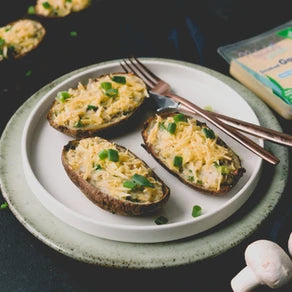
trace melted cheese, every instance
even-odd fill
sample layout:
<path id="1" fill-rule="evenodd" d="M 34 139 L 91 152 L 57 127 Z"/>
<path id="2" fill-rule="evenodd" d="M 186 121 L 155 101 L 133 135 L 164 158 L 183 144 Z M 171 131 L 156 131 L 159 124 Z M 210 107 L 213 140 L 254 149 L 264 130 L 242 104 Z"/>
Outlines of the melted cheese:
<path id="1" fill-rule="evenodd" d="M 218 164 L 224 161 L 224 165 L 228 168 L 228 173 L 235 169 L 232 163 L 232 151 L 229 149 L 217 144 L 217 136 L 213 139 L 207 138 L 201 125 L 197 125 L 196 120 L 190 118 L 185 122 L 176 122 L 176 130 L 174 134 L 168 133 L 167 128 L 168 124 L 175 122 L 172 116 L 164 118 L 157 115 L 150 127 L 147 138 L 147 143 L 151 145 L 152 149 L 162 162 L 171 170 L 177 173 L 187 181 L 196 184 L 200 184 L 210 190 L 218 191 L 225 178 Z M 183 163 L 181 168 L 174 166 L 174 156 L 181 156 Z"/>
<path id="2" fill-rule="evenodd" d="M 90 0 L 70 0 L 72 1 L 64 0 L 38 0 L 36 5 L 35 8 L 38 14 L 45 16 L 48 16 L 63 17 L 71 13 L 72 12 L 77 12 L 84 9 L 90 4 Z M 48 2 L 47 3 L 49 4 L 42 4 L 44 3 Z"/>
<path id="3" fill-rule="evenodd" d="M 81 175 L 83 179 L 95 186 L 103 192 L 111 195 L 119 199 L 126 200 L 130 197 L 136 199 L 138 203 L 154 202 L 160 200 L 163 195 L 162 184 L 153 177 L 151 169 L 147 168 L 143 162 L 125 149 L 118 149 L 115 144 L 98 137 L 81 139 L 77 147 L 66 152 L 66 159 L 71 169 Z M 131 180 L 134 174 L 138 174 L 147 178 L 154 186 L 154 188 L 149 187 L 145 187 L 141 190 L 133 191 L 123 186 L 124 181 Z M 108 158 L 101 160 L 98 154 L 104 149 L 116 149 L 119 153 L 119 162 L 110 161 Z M 96 169 L 98 164 L 100 169 Z"/>
<path id="4" fill-rule="evenodd" d="M 26 19 L 24 20 L 20 20 L 0 28 L 0 37 L 2 40 L 2 44 L 0 47 L 0 61 L 8 57 L 9 50 L 12 50 L 13 53 L 17 55 L 21 55 L 26 53 L 36 47 L 43 37 L 45 33 L 43 26 L 39 22 Z"/>
<path id="5" fill-rule="evenodd" d="M 121 75 L 126 77 L 126 84 L 123 84 L 112 81 L 112 76 L 120 74 L 114 74 L 112 75 L 107 75 L 97 80 L 98 81 L 90 79 L 86 87 L 80 83 L 77 88 L 68 90 L 70 97 L 63 102 L 57 99 L 55 104 L 52 109 L 54 114 L 53 119 L 56 124 L 75 129 L 79 121 L 79 127 L 83 129 L 95 129 L 100 126 L 104 126 L 126 118 L 130 112 L 134 111 L 143 101 L 148 94 L 145 85 L 141 79 L 131 74 Z M 106 91 L 100 85 L 104 82 L 110 82 L 113 88 L 119 91 L 117 97 L 110 97 L 106 95 Z M 92 106 L 96 107 L 96 110 L 88 110 L 88 106 Z"/>

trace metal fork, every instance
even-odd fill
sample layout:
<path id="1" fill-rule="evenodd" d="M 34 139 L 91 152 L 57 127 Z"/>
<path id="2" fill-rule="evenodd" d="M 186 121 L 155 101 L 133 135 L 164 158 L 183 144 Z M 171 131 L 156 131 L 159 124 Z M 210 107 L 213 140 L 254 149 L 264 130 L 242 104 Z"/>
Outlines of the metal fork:
<path id="1" fill-rule="evenodd" d="M 199 115 L 204 118 L 211 123 L 254 153 L 266 161 L 274 165 L 279 163 L 279 159 L 259 145 L 240 133 L 236 130 L 227 124 L 217 118 L 216 116 L 194 104 L 184 98 L 173 93 L 169 84 L 157 76 L 152 72 L 143 64 L 136 58 L 132 57 L 127 60 L 123 59 L 123 62 L 119 62 L 121 66 L 125 72 L 132 72 L 138 76 L 144 81 L 147 86 L 149 91 L 159 95 L 164 95 L 178 103 L 177 109 Z"/>

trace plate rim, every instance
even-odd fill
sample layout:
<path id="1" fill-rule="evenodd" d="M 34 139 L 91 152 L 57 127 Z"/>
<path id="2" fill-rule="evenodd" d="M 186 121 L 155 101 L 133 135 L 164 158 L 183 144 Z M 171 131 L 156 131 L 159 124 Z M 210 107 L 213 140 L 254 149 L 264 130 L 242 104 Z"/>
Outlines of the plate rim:
<path id="1" fill-rule="evenodd" d="M 247 101 L 244 94 L 251 96 L 251 100 L 255 101 L 254 100 L 254 95 L 237 82 L 219 72 L 197 65 L 181 61 L 159 58 L 142 58 L 148 60 L 172 62 L 186 66 L 195 68 L 208 74 L 208 73 L 215 77 L 219 79 L 226 84 L 230 86 L 230 84 L 238 88 L 238 90 L 232 87 L 236 91 L 241 91 L 239 94 Z M 43 91 L 49 89 L 49 87 L 58 82 L 60 82 L 70 75 L 72 75 L 91 67 L 107 64 L 112 62 L 116 62 L 118 60 L 112 60 L 105 62 L 96 64 L 81 68 L 74 71 L 66 74 L 60 77 L 51 83 L 42 88 L 37 92 L 23 104 L 13 116 L 8 123 L 6 127 L 3 132 L 1 139 L 1 149 L 0 154 L 2 154 L 3 148 L 4 139 L 5 135 L 9 135 L 8 131 L 9 127 L 13 122 L 18 113 L 22 111 L 25 107 L 25 105 L 37 98 L 38 94 Z M 24 219 L 19 212 L 19 210 L 15 209 L 9 199 L 9 195 L 2 179 L 3 170 L 1 166 L 1 186 L 3 193 L 3 195 L 8 202 L 9 206 L 14 214 L 23 225 L 38 238 L 45 243 L 55 249 L 61 251 L 63 247 L 59 246 L 55 246 L 54 242 L 51 241 L 42 234 L 37 232 L 33 232 L 33 227 L 28 224 Z M 259 100 L 255 100 L 257 104 L 265 108 L 268 113 L 273 116 L 272 112 L 267 108 L 268 107 Z M 235 242 L 233 240 L 233 243 L 218 250 L 217 249 L 217 254 L 221 253 L 225 250 L 234 246 Z M 281 193 L 285 185 L 288 173 L 287 172 L 286 178 L 282 180 L 282 184 L 279 186 L 280 190 L 278 193 Z M 275 127 L 279 130 L 282 130 L 275 118 L 273 118 L 273 127 Z M 63 250 L 63 253 L 74 258 L 77 256 L 67 251 Z M 279 199 L 279 195 L 274 202 L 274 204 L 270 210 L 276 205 Z M 282 149 L 282 155 L 288 155 L 288 152 Z M 262 221 L 267 217 L 270 212 L 267 212 L 260 222 Z M 284 176 L 283 172 L 279 171 L 275 173 Z M 246 236 L 241 237 L 239 241 L 243 240 L 243 239 L 249 235 L 244 235 Z M 85 258 L 76 257 L 79 259 L 86 261 Z M 287 160 L 281 161 L 282 163 L 287 164 Z M 157 267 L 158 263 L 154 266 L 152 262 L 152 267 Z M 249 231 L 251 232 L 256 230 L 256 226 L 254 229 Z M 94 260 L 94 263 L 101 263 Z M 283 164 L 281 169 L 284 169 Z M 141 242 L 139 245 L 143 245 Z M 186 259 L 185 261 L 190 262 Z M 197 255 L 197 259 L 199 258 Z M 270 121 L 271 119 L 267 120 Z"/>

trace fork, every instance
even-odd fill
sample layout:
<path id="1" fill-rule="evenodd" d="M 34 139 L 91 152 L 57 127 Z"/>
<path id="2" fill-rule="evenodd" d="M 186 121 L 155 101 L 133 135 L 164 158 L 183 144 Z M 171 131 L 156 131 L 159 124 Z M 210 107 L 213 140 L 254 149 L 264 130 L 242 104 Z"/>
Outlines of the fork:
<path id="1" fill-rule="evenodd" d="M 211 123 L 228 135 L 237 141 L 248 149 L 266 161 L 274 165 L 279 164 L 279 159 L 259 145 L 240 133 L 236 130 L 227 124 L 220 120 L 214 115 L 207 111 L 192 103 L 186 99 L 173 93 L 169 84 L 157 76 L 152 72 L 143 64 L 135 57 L 124 59 L 120 64 L 124 71 L 128 73 L 132 72 L 142 79 L 145 83 L 149 91 L 159 95 L 164 95 L 178 103 L 177 109 L 199 115 L 204 118 Z"/>

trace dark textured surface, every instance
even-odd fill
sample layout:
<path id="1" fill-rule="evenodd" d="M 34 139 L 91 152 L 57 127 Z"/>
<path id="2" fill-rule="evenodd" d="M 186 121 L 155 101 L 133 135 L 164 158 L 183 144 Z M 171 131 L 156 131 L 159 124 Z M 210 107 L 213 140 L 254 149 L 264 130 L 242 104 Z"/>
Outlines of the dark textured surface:
<path id="1" fill-rule="evenodd" d="M 25 100 L 46 84 L 64 74 L 78 68 L 103 61 L 124 57 L 133 52 L 138 56 L 161 57 L 182 60 L 205 66 L 228 75 L 228 66 L 216 51 L 219 46 L 249 37 L 290 20 L 291 14 L 288 8 L 291 3 L 287 1 L 278 1 L 272 5 L 262 1 L 238 1 L 224 0 L 194 1 L 172 1 L 166 5 L 164 1 L 93 1 L 93 5 L 89 9 L 62 19 L 49 20 L 39 19 L 48 31 L 46 37 L 39 49 L 17 62 L 0 63 L 1 133 L 12 115 Z M 292 216 L 291 201 L 292 186 L 290 179 L 281 201 L 257 232 L 237 246 L 221 255 L 204 262 L 182 268 L 146 271 L 118 270 L 89 265 L 75 261 L 56 252 L 32 236 L 17 220 L 8 209 L 0 210 L 0 291 L 112 291 L 116 290 L 127 291 L 231 291 L 230 280 L 245 265 L 243 255 L 244 250 L 248 244 L 257 239 L 269 239 L 275 241 L 287 251 L 287 242 L 291 229 Z M 32 1 L 20 1 L 12 0 L 0 7 L 0 26 L 24 16 L 27 8 Z M 292 134 L 291 121 L 287 121 L 275 114 L 285 133 Z M 70 31 L 78 31 L 78 37 L 70 37 Z M 24 76 L 30 69 L 32 74 L 28 77 Z M 147 5 L 157 8 L 156 13 Z M 266 287 L 257 291 L 270 291 Z M 280 291 L 292 291 L 291 287 Z M 4 201 L 1 195 L 0 202 Z"/>

